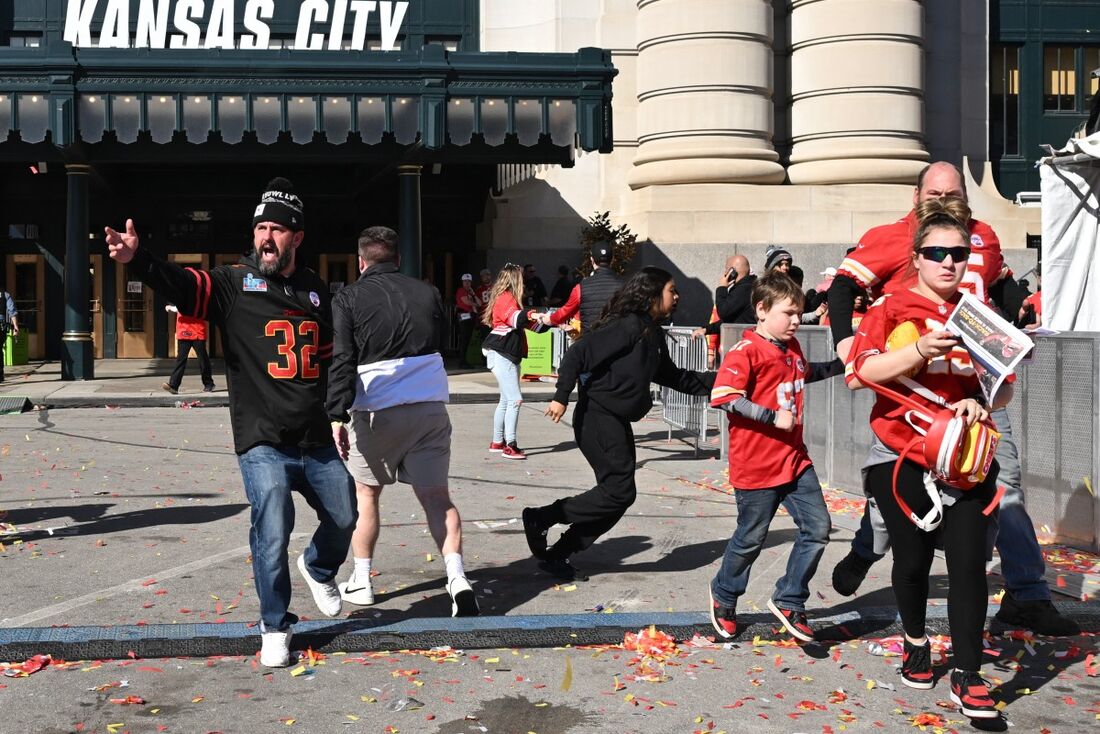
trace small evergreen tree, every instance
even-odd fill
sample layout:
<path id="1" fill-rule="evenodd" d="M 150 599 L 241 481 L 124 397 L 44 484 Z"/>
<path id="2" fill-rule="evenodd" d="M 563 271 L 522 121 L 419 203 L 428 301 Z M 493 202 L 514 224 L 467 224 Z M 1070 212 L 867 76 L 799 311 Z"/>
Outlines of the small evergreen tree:
<path id="1" fill-rule="evenodd" d="M 586 225 L 581 231 L 579 239 L 583 253 L 582 264 L 574 271 L 583 277 L 591 273 L 591 259 L 594 246 L 606 244 L 610 245 L 614 256 L 611 267 L 616 273 L 623 275 L 636 254 L 637 246 L 637 235 L 631 232 L 628 225 L 612 226 L 609 212 L 597 212 L 588 221 Z"/>

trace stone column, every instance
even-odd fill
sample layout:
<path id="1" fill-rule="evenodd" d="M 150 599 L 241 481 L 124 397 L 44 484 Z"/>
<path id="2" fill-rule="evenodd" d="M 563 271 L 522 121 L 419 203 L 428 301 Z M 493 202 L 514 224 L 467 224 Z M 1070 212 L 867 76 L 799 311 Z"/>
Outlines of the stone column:
<path id="1" fill-rule="evenodd" d="M 891 183 L 913 184 L 929 157 L 924 145 L 923 9 L 921 0 L 787 0 L 791 11 L 791 111 L 792 149 L 788 174 L 792 184 Z"/>
<path id="2" fill-rule="evenodd" d="M 400 269 L 402 273 L 418 279 L 421 277 L 422 236 L 421 229 L 421 165 L 398 165 L 399 197 L 399 231 L 400 243 L 399 248 L 401 259 Z"/>
<path id="3" fill-rule="evenodd" d="M 669 184 L 722 183 L 780 184 L 786 176 L 772 145 L 773 121 L 773 54 L 772 47 L 773 9 L 768 0 L 638 0 L 638 130 L 639 148 L 628 181 L 632 189 Z"/>
<path id="4" fill-rule="evenodd" d="M 89 259 L 88 234 L 89 211 L 88 180 L 91 166 L 75 164 L 66 165 L 67 181 L 66 249 L 64 266 L 65 330 L 62 336 L 62 380 L 94 380 L 94 352 L 89 315 Z"/>

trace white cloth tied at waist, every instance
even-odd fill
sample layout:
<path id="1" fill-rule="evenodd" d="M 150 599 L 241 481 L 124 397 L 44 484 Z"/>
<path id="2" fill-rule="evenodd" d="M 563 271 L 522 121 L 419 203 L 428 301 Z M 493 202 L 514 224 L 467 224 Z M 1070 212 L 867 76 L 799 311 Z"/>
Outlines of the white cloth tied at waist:
<path id="1" fill-rule="evenodd" d="M 355 398 L 350 411 L 377 411 L 400 405 L 428 402 L 449 402 L 448 379 L 442 356 L 438 353 L 427 355 L 386 360 L 358 366 L 358 379 Z"/>

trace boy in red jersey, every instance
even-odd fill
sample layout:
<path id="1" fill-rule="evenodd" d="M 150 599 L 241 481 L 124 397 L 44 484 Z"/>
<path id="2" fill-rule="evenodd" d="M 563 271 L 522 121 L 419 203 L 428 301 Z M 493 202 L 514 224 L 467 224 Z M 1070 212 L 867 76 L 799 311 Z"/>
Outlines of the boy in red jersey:
<path id="1" fill-rule="evenodd" d="M 800 323 L 805 294 L 783 273 L 771 273 L 756 280 L 751 297 L 759 324 L 725 355 L 711 395 L 711 405 L 729 413 L 729 445 L 730 483 L 734 488 L 737 507 L 737 527 L 729 542 L 720 568 L 710 585 L 712 625 L 721 637 L 729 638 L 737 635 L 736 604 L 747 588 L 751 567 L 764 545 L 771 521 L 782 504 L 798 526 L 798 535 L 790 554 L 784 576 L 777 581 L 775 593 L 767 606 L 793 637 L 808 642 L 814 638 L 804 610 L 810 584 L 828 540 L 831 524 L 818 479 L 803 440 L 803 389 L 806 384 L 842 373 L 841 361 L 807 364 L 795 335 Z"/>

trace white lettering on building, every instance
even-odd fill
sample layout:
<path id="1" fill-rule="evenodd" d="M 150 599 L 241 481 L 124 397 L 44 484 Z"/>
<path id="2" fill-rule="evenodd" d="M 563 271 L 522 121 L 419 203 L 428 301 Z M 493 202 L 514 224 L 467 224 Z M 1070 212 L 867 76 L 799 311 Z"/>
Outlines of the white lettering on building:
<path id="1" fill-rule="evenodd" d="M 275 0 L 246 0 L 242 19 L 243 32 L 238 35 L 236 24 L 236 0 L 140 0 L 135 25 L 130 24 L 130 0 L 67 0 L 64 40 L 76 47 L 92 48 L 209 49 L 267 50 L 271 44 L 271 32 L 268 22 L 275 14 Z M 300 4 L 294 43 L 295 50 L 367 50 L 367 26 L 372 15 L 377 13 L 381 51 L 397 50 L 397 43 L 410 3 L 385 0 L 305 0 Z M 93 18 L 101 7 L 104 19 L 97 33 L 93 28 Z"/>

